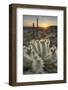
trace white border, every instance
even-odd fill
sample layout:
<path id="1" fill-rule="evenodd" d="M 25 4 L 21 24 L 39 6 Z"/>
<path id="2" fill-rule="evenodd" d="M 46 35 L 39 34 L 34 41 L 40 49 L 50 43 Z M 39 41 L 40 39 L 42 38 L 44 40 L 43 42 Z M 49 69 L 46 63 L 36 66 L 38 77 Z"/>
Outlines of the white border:
<path id="1" fill-rule="evenodd" d="M 17 14 L 17 56 L 16 54 L 17 58 L 17 66 L 16 64 L 17 68 L 16 66 L 17 70 L 16 73 L 17 77 L 16 81 L 19 82 L 27 82 L 40 81 L 44 81 L 59 80 L 63 80 L 63 71 L 64 73 L 63 68 L 64 68 L 63 65 L 64 67 L 63 62 L 63 57 L 64 59 L 63 50 L 63 37 L 64 39 L 63 34 L 63 25 L 64 25 L 63 21 L 64 23 L 63 18 L 63 11 L 61 10 L 62 11 L 56 10 L 49 10 L 45 9 L 47 10 L 37 9 L 29 9 L 25 8 L 21 9 L 23 8 L 18 8 L 17 11 L 16 16 Z M 38 75 L 40 74 L 34 75 L 25 75 L 21 74 L 24 72 L 22 72 L 23 66 L 23 17 L 24 13 L 26 15 L 35 15 L 50 16 L 57 16 L 58 18 L 58 73 L 50 74 L 46 74 Z"/>

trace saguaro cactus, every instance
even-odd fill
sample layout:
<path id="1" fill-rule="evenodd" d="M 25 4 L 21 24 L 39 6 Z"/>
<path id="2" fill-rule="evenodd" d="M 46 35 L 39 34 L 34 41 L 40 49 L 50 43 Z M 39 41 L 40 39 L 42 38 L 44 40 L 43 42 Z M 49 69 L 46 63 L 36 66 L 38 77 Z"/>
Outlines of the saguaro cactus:
<path id="1" fill-rule="evenodd" d="M 38 17 L 37 19 L 37 27 L 36 34 L 38 38 Z"/>
<path id="2" fill-rule="evenodd" d="M 33 24 L 33 38 L 35 38 L 35 33 L 34 26 L 34 22 Z"/>

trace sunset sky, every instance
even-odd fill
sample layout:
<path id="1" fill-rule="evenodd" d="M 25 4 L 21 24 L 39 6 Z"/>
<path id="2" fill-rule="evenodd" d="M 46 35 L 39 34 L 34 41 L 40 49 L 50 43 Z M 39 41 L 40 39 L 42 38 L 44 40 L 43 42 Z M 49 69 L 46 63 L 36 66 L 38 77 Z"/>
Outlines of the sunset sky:
<path id="1" fill-rule="evenodd" d="M 37 17 L 38 19 L 38 23 L 39 27 L 44 27 L 45 28 L 49 26 L 57 25 L 57 16 L 42 16 L 30 15 L 24 15 L 23 18 L 23 26 L 30 27 L 32 27 L 33 22 L 36 28 L 37 22 Z"/>

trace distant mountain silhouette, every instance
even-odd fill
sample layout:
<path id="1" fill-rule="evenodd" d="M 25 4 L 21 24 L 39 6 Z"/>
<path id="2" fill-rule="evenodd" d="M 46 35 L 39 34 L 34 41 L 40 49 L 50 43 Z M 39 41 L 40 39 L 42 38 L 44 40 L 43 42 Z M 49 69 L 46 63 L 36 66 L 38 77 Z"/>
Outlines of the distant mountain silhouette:
<path id="1" fill-rule="evenodd" d="M 49 26 L 45 28 L 43 27 L 38 27 L 38 30 L 56 30 L 57 28 L 57 26 L 53 25 L 55 26 Z M 33 28 L 33 27 L 23 27 L 23 30 L 27 29 L 28 30 L 32 30 Z M 36 27 L 34 27 L 34 29 L 36 29 Z"/>

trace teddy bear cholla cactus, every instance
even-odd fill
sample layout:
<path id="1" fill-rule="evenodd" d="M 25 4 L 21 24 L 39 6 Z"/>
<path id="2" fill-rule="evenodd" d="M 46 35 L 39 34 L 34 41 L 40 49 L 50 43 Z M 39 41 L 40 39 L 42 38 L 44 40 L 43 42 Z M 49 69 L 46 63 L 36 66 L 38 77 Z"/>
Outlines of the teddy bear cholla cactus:
<path id="1" fill-rule="evenodd" d="M 37 74 L 41 73 L 56 72 L 57 72 L 57 60 L 56 47 L 53 45 L 50 49 L 50 42 L 49 38 L 45 38 L 47 39 L 35 40 L 30 41 L 30 43 L 28 47 L 24 46 L 26 48 L 22 49 L 24 50 L 24 54 L 23 58 L 24 56 L 23 62 L 24 66 L 23 64 L 24 68 L 26 67 L 30 69 L 30 70 L 31 71 L 26 74 L 33 73 Z"/>

